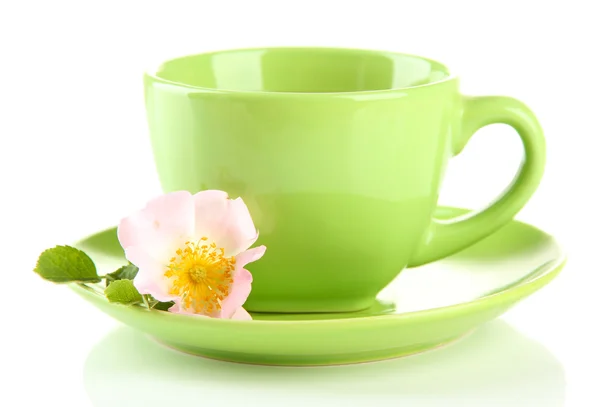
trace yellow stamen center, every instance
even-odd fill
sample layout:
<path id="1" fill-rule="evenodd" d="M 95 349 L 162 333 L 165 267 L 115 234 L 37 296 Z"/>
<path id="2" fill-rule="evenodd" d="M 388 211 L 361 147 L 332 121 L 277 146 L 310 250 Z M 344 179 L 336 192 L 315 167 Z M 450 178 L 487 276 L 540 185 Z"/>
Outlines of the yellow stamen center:
<path id="1" fill-rule="evenodd" d="M 216 243 L 208 244 L 206 237 L 202 237 L 198 242 L 186 242 L 184 249 L 178 249 L 175 256 L 170 259 L 170 263 L 164 275 L 172 280 L 172 285 L 169 292 L 182 298 L 182 306 L 197 313 L 210 313 L 220 310 L 222 301 L 229 293 L 233 282 L 232 275 L 235 265 L 235 257 L 224 257 L 224 248 L 217 248 Z"/>

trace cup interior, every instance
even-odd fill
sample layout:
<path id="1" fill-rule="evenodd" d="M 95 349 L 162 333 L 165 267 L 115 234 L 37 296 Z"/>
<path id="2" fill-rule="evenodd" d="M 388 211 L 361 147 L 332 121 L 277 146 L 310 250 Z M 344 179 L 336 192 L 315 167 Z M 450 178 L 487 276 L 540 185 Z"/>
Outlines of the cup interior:
<path id="1" fill-rule="evenodd" d="M 407 88 L 430 84 L 441 81 L 450 76 L 446 67 L 438 62 L 416 56 L 396 53 L 332 48 L 267 48 L 258 49 L 234 50 L 186 56 L 168 61 L 162 64 L 153 75 L 166 81 L 189 87 L 232 91 L 255 92 L 326 93 L 375 91 Z"/>

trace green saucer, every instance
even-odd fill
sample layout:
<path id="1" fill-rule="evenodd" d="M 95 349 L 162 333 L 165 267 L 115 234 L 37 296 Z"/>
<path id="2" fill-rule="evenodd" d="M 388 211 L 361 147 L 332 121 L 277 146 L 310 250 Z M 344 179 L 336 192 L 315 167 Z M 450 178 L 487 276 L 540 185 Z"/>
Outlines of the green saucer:
<path id="1" fill-rule="evenodd" d="M 404 270 L 379 296 L 377 302 L 370 308 L 359 312 L 332 314 L 268 314 L 252 313 L 254 321 L 236 321 L 193 317 L 109 303 L 92 289 L 73 284 L 72 288 L 83 297 L 114 318 L 150 335 L 163 344 L 181 351 L 216 359 L 246 363 L 276 365 L 329 365 L 373 361 L 408 355 L 432 349 L 455 341 L 484 323 L 502 314 L 516 303 L 544 286 L 558 274 L 565 263 L 565 254 L 553 237 L 530 225 L 514 221 L 496 233 L 468 249 L 441 261 L 417 268 Z M 114 228 L 93 235 L 78 243 L 95 261 L 100 273 L 112 271 L 125 262 Z M 440 212 L 440 217 L 461 215 L 465 210 L 446 208 Z"/>

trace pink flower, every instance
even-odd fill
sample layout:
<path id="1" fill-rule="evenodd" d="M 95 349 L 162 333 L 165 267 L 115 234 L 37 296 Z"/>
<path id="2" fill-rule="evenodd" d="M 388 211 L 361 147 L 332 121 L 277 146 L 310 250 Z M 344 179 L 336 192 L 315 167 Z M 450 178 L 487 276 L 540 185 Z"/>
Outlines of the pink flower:
<path id="1" fill-rule="evenodd" d="M 214 190 L 206 190 L 193 195 L 185 191 L 169 193 L 150 201 L 144 209 L 122 220 L 118 228 L 118 237 L 128 260 L 140 269 L 133 283 L 141 294 L 150 294 L 159 301 L 176 303 L 168 311 L 177 313 L 202 315 L 210 317 L 247 320 L 252 318 L 242 307 L 251 290 L 252 276 L 243 266 L 261 258 L 267 249 L 264 245 L 249 250 L 259 236 L 247 208 L 241 197 L 231 201 L 225 192 Z"/>

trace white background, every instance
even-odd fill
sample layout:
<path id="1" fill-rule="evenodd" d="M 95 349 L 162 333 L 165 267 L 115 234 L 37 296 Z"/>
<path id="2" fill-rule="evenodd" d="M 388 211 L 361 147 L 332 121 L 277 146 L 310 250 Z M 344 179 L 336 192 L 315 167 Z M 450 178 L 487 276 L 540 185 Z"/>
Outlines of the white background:
<path id="1" fill-rule="evenodd" d="M 0 147 L 2 266 L 0 353 L 0 406 L 117 406 L 122 406 L 187 405 L 307 405 L 375 405 L 387 398 L 397 405 L 435 405 L 598 406 L 600 279 L 597 206 L 600 173 L 599 138 L 600 89 L 598 12 L 593 10 L 594 1 L 504 1 L 500 2 L 424 1 L 239 1 L 181 2 L 85 1 L 2 2 L 0 4 Z M 117 324 L 66 289 L 42 281 L 32 271 L 39 251 L 56 244 L 65 244 L 114 223 L 160 191 L 147 138 L 141 76 L 144 69 L 158 60 L 208 50 L 271 45 L 315 45 L 381 49 L 419 54 L 443 61 L 460 76 L 466 94 L 504 94 L 522 99 L 536 112 L 548 138 L 548 163 L 544 182 L 519 217 L 553 234 L 566 246 L 571 260 L 558 279 L 465 342 L 440 353 L 393 362 L 322 370 L 260 370 L 181 356 L 152 346 L 144 337 Z M 509 182 L 520 161 L 520 145 L 513 131 L 501 125 L 482 130 L 452 163 L 443 188 L 443 203 L 475 208 L 489 201 Z"/>

